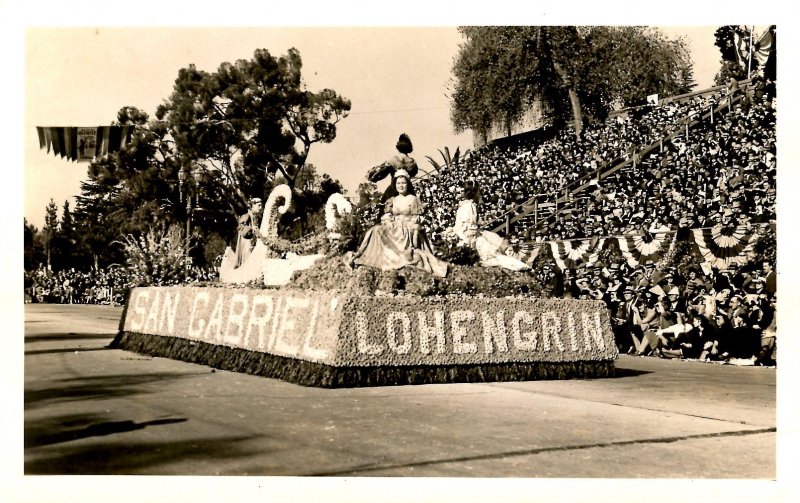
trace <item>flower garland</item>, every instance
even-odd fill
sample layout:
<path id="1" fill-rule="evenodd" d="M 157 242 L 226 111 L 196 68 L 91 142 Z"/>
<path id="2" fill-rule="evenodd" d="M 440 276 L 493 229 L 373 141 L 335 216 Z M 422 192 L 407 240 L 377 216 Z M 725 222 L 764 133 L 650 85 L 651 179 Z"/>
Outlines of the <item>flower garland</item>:
<path id="1" fill-rule="evenodd" d="M 352 213 L 352 205 L 349 200 L 344 197 L 341 193 L 335 193 L 330 196 L 327 201 L 325 207 L 325 212 L 326 228 L 329 233 L 329 237 L 333 239 L 337 239 L 341 236 L 338 230 L 338 222 L 341 215 Z"/>
<path id="2" fill-rule="evenodd" d="M 299 255 L 304 255 L 327 252 L 329 242 L 325 233 L 318 233 L 305 236 L 299 241 L 294 242 L 278 237 L 260 235 L 261 240 L 269 250 L 283 257 L 286 253 L 293 253 Z"/>
<path id="3" fill-rule="evenodd" d="M 292 198 L 292 190 L 288 185 L 282 184 L 274 188 L 268 198 L 258 236 L 270 252 L 270 256 L 284 256 L 288 253 L 303 255 L 326 252 L 328 248 L 328 237 L 323 233 L 307 235 L 295 243 L 278 236 L 278 222 L 279 214 L 283 214 L 289 209 Z M 348 213 L 352 208 L 342 194 L 333 194 L 326 205 L 326 224 L 330 221 L 336 222 L 336 216 L 333 206 L 337 206 L 339 210 Z M 280 201 L 284 202 L 279 206 Z"/>
<path id="4" fill-rule="evenodd" d="M 752 247 L 754 243 L 753 238 L 755 234 L 749 225 L 743 225 L 725 228 L 719 224 L 709 229 L 696 229 L 692 230 L 695 245 L 707 263 L 713 268 L 724 269 L 735 262 L 740 264 L 747 261 L 746 251 Z"/>

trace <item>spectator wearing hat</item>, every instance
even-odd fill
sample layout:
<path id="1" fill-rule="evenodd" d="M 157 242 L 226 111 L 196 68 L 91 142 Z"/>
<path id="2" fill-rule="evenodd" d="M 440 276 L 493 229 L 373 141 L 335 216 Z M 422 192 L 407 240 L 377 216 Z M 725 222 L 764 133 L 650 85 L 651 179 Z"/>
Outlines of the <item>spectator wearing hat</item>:
<path id="1" fill-rule="evenodd" d="M 733 357 L 740 358 L 748 358 L 753 355 L 752 348 L 752 331 L 748 325 L 750 317 L 748 308 L 743 302 L 743 298 L 737 294 L 733 294 L 728 301 L 728 307 L 721 312 L 722 323 L 718 328 L 722 350 Z"/>
<path id="2" fill-rule="evenodd" d="M 635 349 L 631 342 L 631 333 L 637 333 L 641 337 L 641 328 L 634 321 L 635 314 L 637 313 L 636 302 L 636 290 L 631 286 L 625 286 L 622 292 L 622 299 L 613 311 L 614 315 L 612 318 L 612 327 L 617 345 L 620 352 L 625 352 L 632 353 Z"/>
<path id="3" fill-rule="evenodd" d="M 666 292 L 666 299 L 668 308 L 678 316 L 681 323 L 685 323 L 683 319 L 686 315 L 688 311 L 688 307 L 686 301 L 682 296 L 679 287 L 673 286 L 668 290 Z"/>

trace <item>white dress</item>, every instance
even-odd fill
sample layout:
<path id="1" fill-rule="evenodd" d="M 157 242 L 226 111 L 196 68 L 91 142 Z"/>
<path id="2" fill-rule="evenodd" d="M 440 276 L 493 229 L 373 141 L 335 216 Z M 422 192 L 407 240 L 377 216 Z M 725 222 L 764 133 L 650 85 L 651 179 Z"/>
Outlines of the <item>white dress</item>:
<path id="1" fill-rule="evenodd" d="M 520 260 L 503 252 L 508 249 L 508 243 L 499 235 L 490 231 L 480 230 L 477 225 L 477 207 L 474 201 L 465 199 L 459 202 L 454 229 L 455 234 L 467 245 L 476 249 L 481 259 L 481 267 L 500 267 L 514 271 L 519 271 L 529 269 L 528 265 Z"/>

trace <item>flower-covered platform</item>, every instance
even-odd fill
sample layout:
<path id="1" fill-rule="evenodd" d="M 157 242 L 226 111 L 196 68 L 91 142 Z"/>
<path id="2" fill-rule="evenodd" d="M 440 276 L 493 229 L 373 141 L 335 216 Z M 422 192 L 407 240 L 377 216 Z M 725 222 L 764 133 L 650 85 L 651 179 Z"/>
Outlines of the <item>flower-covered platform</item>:
<path id="1" fill-rule="evenodd" d="M 113 347 L 201 364 L 227 370 L 277 378 L 303 385 L 333 387 L 611 377 L 617 352 L 606 307 L 601 301 L 515 297 L 497 298 L 461 296 L 381 296 L 307 290 L 194 287 L 144 287 L 131 290 Z"/>

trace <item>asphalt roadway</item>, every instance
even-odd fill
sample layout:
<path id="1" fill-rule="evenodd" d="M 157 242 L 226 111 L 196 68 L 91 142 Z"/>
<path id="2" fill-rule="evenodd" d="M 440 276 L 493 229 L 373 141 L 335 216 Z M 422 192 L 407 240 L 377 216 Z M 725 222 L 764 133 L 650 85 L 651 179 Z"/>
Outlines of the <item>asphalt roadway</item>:
<path id="1" fill-rule="evenodd" d="M 117 330 L 122 308 L 33 304 L 25 306 L 24 409 L 24 474 L 97 475 L 232 475 L 348 477 L 473 477 L 672 479 L 776 479 L 776 369 L 621 356 L 616 363 L 618 377 L 603 379 L 331 389 L 314 388 L 107 348 Z"/>

